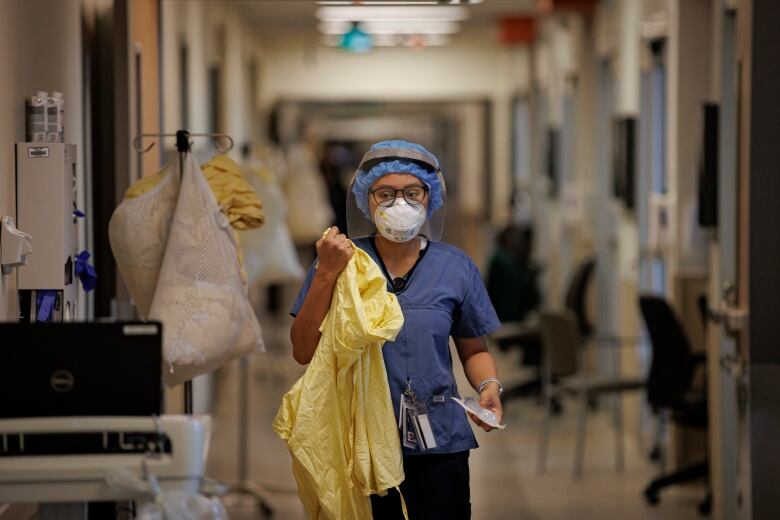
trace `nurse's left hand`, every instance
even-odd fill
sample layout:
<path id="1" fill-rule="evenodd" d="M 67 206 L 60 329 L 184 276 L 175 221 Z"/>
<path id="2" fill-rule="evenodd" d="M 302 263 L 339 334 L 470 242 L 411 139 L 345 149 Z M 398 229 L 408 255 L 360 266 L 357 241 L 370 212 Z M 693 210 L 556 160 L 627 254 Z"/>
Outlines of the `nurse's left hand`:
<path id="1" fill-rule="evenodd" d="M 481 407 L 491 410 L 495 414 L 499 424 L 503 424 L 503 411 L 499 395 L 498 385 L 491 384 L 486 386 L 481 394 L 479 403 Z M 469 417 L 480 427 L 487 432 L 494 430 L 495 428 L 485 423 L 472 413 L 468 412 Z"/>

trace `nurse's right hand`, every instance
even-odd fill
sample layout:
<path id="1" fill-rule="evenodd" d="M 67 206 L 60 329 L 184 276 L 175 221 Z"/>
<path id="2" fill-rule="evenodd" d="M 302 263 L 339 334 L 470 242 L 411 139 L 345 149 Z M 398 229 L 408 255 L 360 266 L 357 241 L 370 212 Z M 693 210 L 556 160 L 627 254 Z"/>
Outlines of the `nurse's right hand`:
<path id="1" fill-rule="evenodd" d="M 322 238 L 316 242 L 316 248 L 318 260 L 317 272 L 324 276 L 336 278 L 346 266 L 354 252 L 354 250 L 351 243 L 344 234 L 340 234 L 338 227 L 332 226 Z"/>

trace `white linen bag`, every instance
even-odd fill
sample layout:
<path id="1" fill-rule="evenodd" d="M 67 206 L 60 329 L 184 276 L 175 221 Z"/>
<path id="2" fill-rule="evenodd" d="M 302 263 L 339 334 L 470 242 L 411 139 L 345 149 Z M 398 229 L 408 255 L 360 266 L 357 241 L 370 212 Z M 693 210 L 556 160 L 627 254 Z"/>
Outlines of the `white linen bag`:
<path id="1" fill-rule="evenodd" d="M 333 220 L 333 210 L 328 199 L 327 187 L 318 166 L 316 156 L 305 144 L 299 143 L 291 146 L 287 154 L 287 173 L 285 189 L 288 196 L 289 210 L 287 221 L 292 238 L 295 244 L 309 246 L 315 243 L 322 235 L 322 230 L 327 228 Z"/>
<path id="2" fill-rule="evenodd" d="M 118 269 L 141 318 L 145 319 L 148 317 L 161 267 L 179 190 L 179 153 L 161 169 L 162 179 L 148 192 L 136 197 L 123 200 L 117 207 L 111 217 L 108 228 L 109 241 Z"/>
<path id="3" fill-rule="evenodd" d="M 173 386 L 215 369 L 227 362 L 254 351 L 265 351 L 260 328 L 247 296 L 247 289 L 241 278 L 236 246 L 229 221 L 221 211 L 211 190 L 191 155 L 185 159 L 177 204 L 149 317 L 163 322 L 163 350 L 168 369 L 164 371 L 167 385 Z"/>
<path id="4" fill-rule="evenodd" d="M 243 252 L 244 265 L 248 278 L 248 284 L 251 289 L 255 283 L 274 284 L 303 279 L 304 271 L 300 263 L 286 223 L 287 205 L 285 195 L 272 179 L 264 179 L 257 173 L 250 173 L 247 179 L 263 203 L 263 209 L 265 217 L 265 223 L 261 228 L 240 231 L 240 241 Z"/>

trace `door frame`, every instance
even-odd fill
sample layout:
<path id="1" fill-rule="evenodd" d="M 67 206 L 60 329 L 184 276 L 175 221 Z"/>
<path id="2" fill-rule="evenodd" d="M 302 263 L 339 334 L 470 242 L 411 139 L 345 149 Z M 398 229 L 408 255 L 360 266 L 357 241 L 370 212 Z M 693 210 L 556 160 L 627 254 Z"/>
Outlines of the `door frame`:
<path id="1" fill-rule="evenodd" d="M 710 285 L 709 306 L 715 306 L 723 297 L 723 290 L 726 285 L 735 286 L 738 275 L 738 179 L 739 99 L 737 58 L 738 48 L 736 11 L 720 4 L 714 14 L 717 51 L 713 54 L 718 74 L 714 77 L 716 94 L 719 107 L 718 132 L 718 225 L 715 237 L 717 256 L 714 260 L 713 281 Z M 739 488 L 739 457 L 740 421 L 737 403 L 737 379 L 722 365 L 723 361 L 736 359 L 737 340 L 725 332 L 719 324 L 711 323 L 707 329 L 708 345 L 708 381 L 710 477 L 713 496 L 713 518 L 720 519 L 738 518 Z"/>

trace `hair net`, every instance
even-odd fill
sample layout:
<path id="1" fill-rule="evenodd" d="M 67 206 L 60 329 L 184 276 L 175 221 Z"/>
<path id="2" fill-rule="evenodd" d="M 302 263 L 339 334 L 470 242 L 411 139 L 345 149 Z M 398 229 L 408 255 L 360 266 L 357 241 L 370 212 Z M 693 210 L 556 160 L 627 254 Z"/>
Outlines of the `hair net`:
<path id="1" fill-rule="evenodd" d="M 367 219 L 371 220 L 368 207 L 368 192 L 371 186 L 380 178 L 386 175 L 396 173 L 410 174 L 415 176 L 429 188 L 427 216 L 429 219 L 433 213 L 443 205 L 442 187 L 436 171 L 429 170 L 412 160 L 399 158 L 392 159 L 376 162 L 368 171 L 360 170 L 356 174 L 352 190 L 357 205 Z M 419 144 L 401 140 L 389 140 L 376 143 L 370 147 L 369 151 L 385 148 L 398 148 L 414 150 L 427 154 L 436 159 L 429 151 Z"/>

